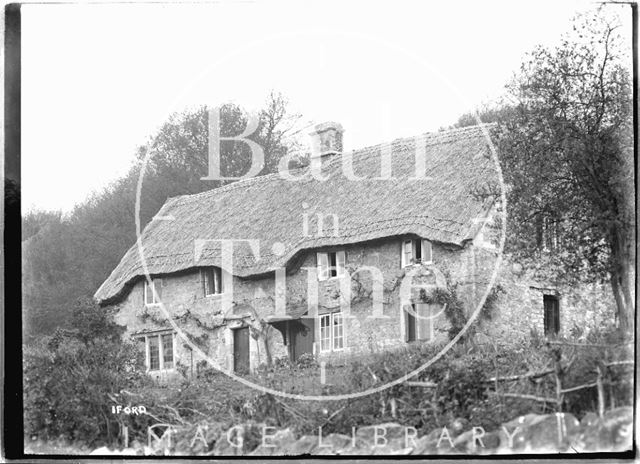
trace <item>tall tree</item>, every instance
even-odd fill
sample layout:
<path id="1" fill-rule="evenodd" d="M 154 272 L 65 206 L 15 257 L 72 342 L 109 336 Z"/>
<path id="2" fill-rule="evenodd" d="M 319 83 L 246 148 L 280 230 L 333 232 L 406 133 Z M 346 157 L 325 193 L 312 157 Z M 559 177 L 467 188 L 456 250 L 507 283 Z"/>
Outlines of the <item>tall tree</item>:
<path id="1" fill-rule="evenodd" d="M 23 246 L 23 284 L 25 324 L 27 334 L 51 332 L 56 326 L 68 324 L 76 299 L 91 297 L 136 239 L 135 216 L 136 190 L 147 148 L 151 146 L 152 152 L 143 175 L 140 218 L 142 228 L 146 225 L 169 197 L 200 192 L 221 186 L 223 182 L 202 180 L 207 175 L 208 149 L 208 111 L 205 106 L 197 109 L 171 115 L 145 147 L 139 149 L 130 171 L 100 192 L 96 192 L 67 215 L 34 211 L 23 217 Z M 286 98 L 274 91 L 269 96 L 262 110 L 258 112 L 258 128 L 249 138 L 260 144 L 265 151 L 265 164 L 259 176 L 275 171 L 280 158 L 287 149 L 285 137 L 299 117 L 288 110 Z M 223 141 L 220 152 L 222 175 L 237 176 L 247 173 L 251 158 L 249 149 L 244 143 Z M 236 104 L 224 104 L 220 109 L 221 135 L 227 137 L 240 135 L 246 126 L 248 113 Z"/>
<path id="2" fill-rule="evenodd" d="M 618 19 L 607 11 L 608 5 L 576 18 L 572 32 L 566 35 L 557 48 L 537 47 L 525 60 L 519 72 L 508 86 L 512 106 L 507 118 L 498 118 L 497 140 L 505 180 L 508 186 L 510 250 L 522 257 L 533 256 L 540 247 L 554 252 L 544 254 L 545 262 L 566 278 L 609 280 L 616 302 L 618 324 L 623 331 L 630 331 L 633 327 L 634 303 L 635 221 L 633 140 L 628 46 Z"/>

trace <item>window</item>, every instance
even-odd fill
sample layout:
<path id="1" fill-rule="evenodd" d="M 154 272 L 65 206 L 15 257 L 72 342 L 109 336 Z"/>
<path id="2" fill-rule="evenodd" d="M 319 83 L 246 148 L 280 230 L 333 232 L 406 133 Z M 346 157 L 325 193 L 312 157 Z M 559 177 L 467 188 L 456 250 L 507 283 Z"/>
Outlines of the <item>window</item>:
<path id="1" fill-rule="evenodd" d="M 204 295 L 208 296 L 222 293 L 222 273 L 220 268 L 214 267 L 202 269 L 201 274 L 202 278 Z"/>
<path id="2" fill-rule="evenodd" d="M 162 346 L 163 358 L 163 369 L 170 369 L 174 367 L 173 362 L 173 339 L 174 335 L 170 333 L 171 334 L 165 334 L 161 335 Z"/>
<path id="3" fill-rule="evenodd" d="M 552 251 L 558 249 L 560 244 L 560 220 L 552 214 L 548 213 L 539 213 L 536 218 L 536 229 L 537 237 L 536 239 L 538 248 L 546 252 Z"/>
<path id="4" fill-rule="evenodd" d="M 343 318 L 340 312 L 336 312 L 320 316 L 320 351 L 322 352 L 343 350 L 344 346 L 344 331 Z"/>
<path id="5" fill-rule="evenodd" d="M 333 334 L 332 332 L 333 340 L 333 350 L 341 350 L 344 346 L 344 338 L 343 333 L 344 329 L 342 317 L 340 313 L 332 313 L 332 320 Z"/>
<path id="6" fill-rule="evenodd" d="M 409 239 L 403 241 L 402 248 L 402 255 L 401 259 L 403 268 L 412 264 L 421 263 L 429 264 L 432 263 L 432 245 L 430 241 L 421 239 Z"/>
<path id="7" fill-rule="evenodd" d="M 421 303 L 419 304 L 415 304 L 405 310 L 405 341 L 410 342 L 420 340 L 430 341 L 433 340 L 433 327 L 434 315 L 437 314 L 437 306 L 428 304 Z"/>
<path id="8" fill-rule="evenodd" d="M 318 252 L 317 257 L 318 279 L 322 281 L 332 278 L 344 276 L 345 272 L 345 262 L 346 260 L 345 251 L 337 251 L 335 252 Z"/>
<path id="9" fill-rule="evenodd" d="M 149 362 L 148 366 L 149 370 L 160 370 L 160 350 L 157 336 L 148 337 Z"/>
<path id="10" fill-rule="evenodd" d="M 149 371 L 165 370 L 174 368 L 174 333 L 166 333 L 162 334 L 145 335 L 146 349 L 146 364 Z"/>
<path id="11" fill-rule="evenodd" d="M 160 300 L 162 295 L 163 282 L 161 278 L 151 278 L 151 286 L 148 280 L 144 280 L 144 301 L 147 306 L 160 304 Z"/>
<path id="12" fill-rule="evenodd" d="M 560 329 L 560 323 L 559 302 L 557 297 L 552 295 L 544 295 L 543 299 L 544 307 L 544 331 L 546 336 L 554 336 L 558 334 Z"/>

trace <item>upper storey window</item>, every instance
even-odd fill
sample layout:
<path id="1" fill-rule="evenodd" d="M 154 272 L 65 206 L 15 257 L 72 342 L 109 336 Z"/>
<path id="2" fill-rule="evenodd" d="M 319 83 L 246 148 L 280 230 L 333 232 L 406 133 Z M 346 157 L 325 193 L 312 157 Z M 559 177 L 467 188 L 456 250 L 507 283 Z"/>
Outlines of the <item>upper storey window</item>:
<path id="1" fill-rule="evenodd" d="M 428 264 L 432 263 L 432 245 L 430 241 L 422 239 L 408 239 L 403 241 L 402 246 L 402 257 L 401 255 L 402 268 L 410 265 L 419 263 Z"/>
<path id="2" fill-rule="evenodd" d="M 345 276 L 345 264 L 346 258 L 345 251 L 341 250 L 340 251 L 328 252 L 318 252 L 317 257 L 318 279 L 321 281 L 333 278 Z"/>
<path id="3" fill-rule="evenodd" d="M 151 278 L 151 284 L 148 279 L 144 281 L 144 301 L 146 306 L 159 305 L 162 295 L 163 279 L 155 277 L 157 278 Z"/>
<path id="4" fill-rule="evenodd" d="M 220 268 L 216 267 L 209 267 L 201 270 L 201 275 L 203 287 L 204 295 L 209 296 L 223 293 L 222 278 L 222 272 Z"/>

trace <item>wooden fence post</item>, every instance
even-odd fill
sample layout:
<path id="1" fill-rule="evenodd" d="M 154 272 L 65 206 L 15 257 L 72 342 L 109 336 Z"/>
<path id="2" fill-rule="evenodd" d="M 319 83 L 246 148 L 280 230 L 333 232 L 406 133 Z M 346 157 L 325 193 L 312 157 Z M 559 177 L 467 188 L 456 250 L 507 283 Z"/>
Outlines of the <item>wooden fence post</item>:
<path id="1" fill-rule="evenodd" d="M 561 350 L 562 349 L 558 348 L 552 351 L 552 355 L 554 358 L 554 374 L 556 386 L 556 412 L 562 412 L 562 404 L 563 398 L 562 385 L 563 369 L 561 363 Z"/>
<path id="2" fill-rule="evenodd" d="M 597 377 L 596 382 L 598 397 L 598 414 L 601 419 L 604 414 L 605 405 L 605 401 L 603 383 L 602 379 L 603 377 L 602 368 L 599 364 L 597 367 Z"/>

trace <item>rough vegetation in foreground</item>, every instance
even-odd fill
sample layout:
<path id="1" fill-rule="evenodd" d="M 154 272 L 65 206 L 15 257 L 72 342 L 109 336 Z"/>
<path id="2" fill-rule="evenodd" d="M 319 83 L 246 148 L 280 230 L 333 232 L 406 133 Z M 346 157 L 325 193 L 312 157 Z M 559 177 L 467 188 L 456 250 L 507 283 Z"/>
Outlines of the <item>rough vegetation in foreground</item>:
<path id="1" fill-rule="evenodd" d="M 106 320 L 96 319 L 91 309 L 78 308 L 76 331 L 57 335 L 37 349 L 26 351 L 25 378 L 25 441 L 27 452 L 56 453 L 47 443 L 57 444 L 64 454 L 75 448 L 81 455 L 97 449 L 103 454 L 118 452 L 138 454 L 256 454 L 341 453 L 368 454 L 404 453 L 425 454 L 458 452 L 471 453 L 620 450 L 630 446 L 632 390 L 632 354 L 613 329 L 569 339 L 567 345 L 554 345 L 533 333 L 530 341 L 516 346 L 482 345 L 471 340 L 453 347 L 441 359 L 406 383 L 353 400 L 317 402 L 286 399 L 250 389 L 218 372 L 201 368 L 196 379 L 185 378 L 178 386 L 160 386 L 137 374 L 133 363 L 123 363 L 133 353 L 115 337 Z M 320 395 L 351 393 L 386 383 L 418 368 L 442 347 L 430 345 L 414 345 L 398 352 L 381 352 L 327 368 L 327 384 L 315 383 Z M 293 365 L 282 359 L 252 375 L 251 381 L 279 390 L 307 394 L 308 379 L 317 377 L 319 368 L 311 357 Z M 170 443 L 149 441 L 148 427 L 161 423 L 171 425 L 175 432 Z M 534 375 L 554 369 L 556 359 L 563 366 L 562 385 L 565 389 L 588 385 L 584 388 L 563 394 L 558 408 L 555 375 Z M 368 437 L 375 425 L 387 424 L 389 444 L 373 448 Z M 239 450 L 228 445 L 225 433 L 236 425 L 245 430 L 243 447 Z M 112 405 L 146 406 L 147 414 L 112 414 Z M 417 443 L 406 447 L 397 435 L 408 427 L 415 429 Z M 512 433 L 516 425 L 523 427 L 514 440 L 514 450 L 505 449 L 504 425 Z M 262 427 L 269 426 L 276 448 L 262 447 Z M 613 365 L 600 380 L 602 399 L 593 385 L 598 378 L 596 366 Z M 484 429 L 483 446 L 473 447 L 473 427 Z M 558 440 L 558 410 L 562 412 L 562 437 Z M 350 442 L 354 426 L 360 438 L 354 448 Z M 318 447 L 318 430 L 322 427 L 322 443 L 333 447 Z M 440 434 L 446 426 L 453 444 Z M 70 366 L 70 371 L 58 370 L 62 366 Z M 204 439 L 195 439 L 199 429 Z"/>

